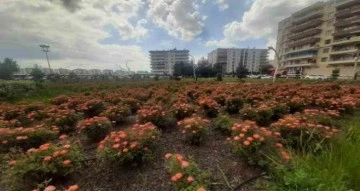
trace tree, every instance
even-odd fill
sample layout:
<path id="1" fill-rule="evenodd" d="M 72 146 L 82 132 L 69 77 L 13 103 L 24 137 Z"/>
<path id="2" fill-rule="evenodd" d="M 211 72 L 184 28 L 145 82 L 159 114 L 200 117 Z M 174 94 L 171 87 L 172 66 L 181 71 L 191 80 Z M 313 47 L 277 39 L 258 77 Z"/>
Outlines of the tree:
<path id="1" fill-rule="evenodd" d="M 331 74 L 332 78 L 332 79 L 336 80 L 336 78 L 337 80 L 340 74 L 340 69 L 336 68 L 333 70 L 332 71 L 332 76 Z"/>
<path id="2" fill-rule="evenodd" d="M 245 66 L 241 65 L 239 65 L 236 70 L 236 76 L 241 79 L 243 78 L 247 78 L 246 77 L 248 74 L 249 73 L 247 68 Z"/>
<path id="3" fill-rule="evenodd" d="M 13 60 L 9 58 L 5 58 L 3 62 L 1 63 L 0 61 L 0 79 L 8 80 L 12 79 L 13 74 L 18 71 L 19 71 L 19 67 L 17 63 Z"/>
<path id="4" fill-rule="evenodd" d="M 261 74 L 270 74 L 271 73 L 271 69 L 274 67 L 270 64 L 264 64 L 266 65 L 262 65 L 261 64 L 260 69 Z"/>
<path id="5" fill-rule="evenodd" d="M 198 68 L 197 69 L 197 76 L 202 77 L 214 77 L 216 76 L 216 72 L 211 65 L 208 65 L 200 64 Z"/>
<path id="6" fill-rule="evenodd" d="M 35 66 L 32 70 L 30 74 L 33 78 L 34 81 L 37 82 L 42 82 L 45 75 L 40 69 L 39 67 Z"/>
<path id="7" fill-rule="evenodd" d="M 186 76 L 188 77 L 193 76 L 193 65 L 188 63 L 181 62 L 174 64 L 174 69 L 173 76 Z"/>

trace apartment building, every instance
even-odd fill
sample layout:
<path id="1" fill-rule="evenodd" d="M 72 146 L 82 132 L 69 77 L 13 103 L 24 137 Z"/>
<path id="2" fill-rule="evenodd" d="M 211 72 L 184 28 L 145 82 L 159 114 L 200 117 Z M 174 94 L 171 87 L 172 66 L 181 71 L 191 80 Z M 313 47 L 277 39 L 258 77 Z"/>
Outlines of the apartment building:
<path id="1" fill-rule="evenodd" d="M 337 68 L 340 69 L 340 75 L 345 76 L 352 76 L 357 53 L 360 42 L 360 0 L 330 0 L 326 2 L 319 2 L 293 14 L 279 23 L 277 43 L 277 50 L 280 56 L 280 68 L 290 74 L 294 74 L 298 72 L 309 75 L 313 74 L 326 75 L 331 75 L 333 69 Z"/>
<path id="2" fill-rule="evenodd" d="M 268 64 L 268 53 L 267 49 L 250 49 L 230 48 L 218 48 L 208 54 L 208 61 L 212 66 L 217 63 L 218 63 L 222 64 L 223 70 L 226 73 L 231 73 L 235 72 L 238 66 L 241 65 L 245 66 L 251 73 L 254 72 L 259 72 L 260 70 L 260 66 L 263 65 Z"/>
<path id="3" fill-rule="evenodd" d="M 189 63 L 189 50 L 183 50 L 171 49 L 173 50 L 159 51 L 149 51 L 150 55 L 151 63 L 151 67 L 152 73 L 157 74 L 173 75 L 174 65 L 177 63 Z"/>

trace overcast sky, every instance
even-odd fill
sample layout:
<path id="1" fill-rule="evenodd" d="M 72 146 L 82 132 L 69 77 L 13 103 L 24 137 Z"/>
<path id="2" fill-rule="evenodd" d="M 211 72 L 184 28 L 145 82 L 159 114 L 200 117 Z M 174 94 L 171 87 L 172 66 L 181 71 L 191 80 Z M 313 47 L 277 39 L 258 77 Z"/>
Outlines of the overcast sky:
<path id="1" fill-rule="evenodd" d="M 15 58 L 21 67 L 27 67 L 36 64 L 46 67 L 47 66 L 44 54 L 40 49 L 39 44 L 47 44 L 51 46 L 50 61 L 53 68 L 67 68 L 71 69 L 80 68 L 118 69 L 117 64 L 125 68 L 125 60 L 135 60 L 128 65 L 133 70 L 150 70 L 148 50 L 181 49 L 189 49 L 192 55 L 197 58 L 206 57 L 208 52 L 218 47 L 265 48 L 269 45 L 275 46 L 277 23 L 292 13 L 318 1 L 316 0 L 0 0 L 0 59 L 7 57 Z"/>

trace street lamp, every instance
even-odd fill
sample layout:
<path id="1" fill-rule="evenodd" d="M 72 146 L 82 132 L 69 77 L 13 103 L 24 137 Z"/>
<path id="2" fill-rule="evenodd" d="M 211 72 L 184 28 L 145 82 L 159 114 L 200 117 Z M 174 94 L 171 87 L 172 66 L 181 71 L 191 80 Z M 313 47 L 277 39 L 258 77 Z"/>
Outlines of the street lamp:
<path id="1" fill-rule="evenodd" d="M 134 61 L 132 60 L 126 60 L 126 66 L 129 73 L 130 73 L 130 68 L 128 66 L 128 62 Z"/>
<path id="2" fill-rule="evenodd" d="M 195 80 L 197 81 L 196 72 L 196 71 L 198 67 L 199 66 L 195 65 L 195 60 L 193 56 L 189 54 L 189 55 L 192 59 L 193 63 L 192 66 L 193 64 L 193 75 Z"/>
<path id="3" fill-rule="evenodd" d="M 267 50 L 273 50 L 275 53 L 277 60 L 277 64 L 274 74 L 273 79 L 273 83 L 275 83 L 276 78 L 279 66 L 280 66 L 280 56 L 277 51 L 276 49 L 271 46 L 267 48 L 269 49 Z"/>
<path id="4" fill-rule="evenodd" d="M 49 61 L 48 54 L 47 54 L 50 50 L 49 51 L 50 46 L 48 45 L 38 45 L 43 49 L 41 50 L 45 53 L 47 60 L 50 73 L 51 73 L 51 69 Z"/>
<path id="5" fill-rule="evenodd" d="M 356 80 L 357 68 L 359 58 L 360 54 L 359 56 L 360 53 L 360 49 L 358 49 L 355 55 L 355 62 L 353 72 L 353 79 Z"/>

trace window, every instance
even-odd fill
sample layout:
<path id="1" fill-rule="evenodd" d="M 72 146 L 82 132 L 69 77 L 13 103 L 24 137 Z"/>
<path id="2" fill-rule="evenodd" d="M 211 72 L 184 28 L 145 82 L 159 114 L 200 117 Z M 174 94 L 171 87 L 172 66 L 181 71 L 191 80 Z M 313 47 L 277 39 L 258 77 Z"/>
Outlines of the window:
<path id="1" fill-rule="evenodd" d="M 327 57 L 323 57 L 322 59 L 321 57 L 321 62 L 326 62 L 327 61 Z"/>
<path id="2" fill-rule="evenodd" d="M 327 32 L 326 30 L 326 35 L 329 36 L 333 35 L 332 34 L 332 30 L 328 30 Z"/>
<path id="3" fill-rule="evenodd" d="M 329 48 L 324 48 L 323 51 L 323 53 L 328 53 L 329 52 Z"/>
<path id="4" fill-rule="evenodd" d="M 331 39 L 329 39 L 325 41 L 325 44 L 330 44 L 331 43 Z"/>

